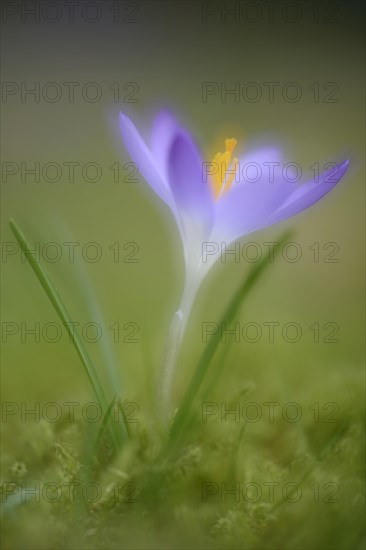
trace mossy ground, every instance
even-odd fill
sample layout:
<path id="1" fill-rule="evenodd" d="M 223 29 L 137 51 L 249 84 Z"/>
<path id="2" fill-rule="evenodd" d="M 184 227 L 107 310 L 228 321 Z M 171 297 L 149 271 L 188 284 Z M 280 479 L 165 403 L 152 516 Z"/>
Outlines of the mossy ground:
<path id="1" fill-rule="evenodd" d="M 320 405 L 318 419 L 311 404 L 308 389 L 302 389 L 302 399 L 294 400 L 301 407 L 302 417 L 293 423 L 295 409 L 287 408 L 288 416 L 282 414 L 290 399 L 276 406 L 271 418 L 262 398 L 265 394 L 248 381 L 243 390 L 234 393 L 228 400 L 211 398 L 210 405 L 197 401 L 191 424 L 174 448 L 166 448 L 164 430 L 157 429 L 151 414 L 140 408 L 135 422 L 129 425 L 130 436 L 116 455 L 106 432 L 92 458 L 85 455 L 85 443 L 93 426 L 78 414 L 73 421 L 52 423 L 43 418 L 38 422 L 20 422 L 15 419 L 3 424 L 3 437 L 9 443 L 7 453 L 2 455 L 3 507 L 2 528 L 4 549 L 158 549 L 315 549 L 361 549 L 363 545 L 363 421 L 360 413 L 353 405 L 349 388 L 345 395 L 338 387 L 339 409 L 333 417 Z M 240 416 L 228 413 L 221 416 L 222 402 L 227 410 L 240 410 Z M 261 411 L 261 419 L 252 423 L 254 406 Z M 326 388 L 318 387 L 318 395 L 326 392 Z M 207 414 L 203 423 L 203 410 L 212 414 Z"/>

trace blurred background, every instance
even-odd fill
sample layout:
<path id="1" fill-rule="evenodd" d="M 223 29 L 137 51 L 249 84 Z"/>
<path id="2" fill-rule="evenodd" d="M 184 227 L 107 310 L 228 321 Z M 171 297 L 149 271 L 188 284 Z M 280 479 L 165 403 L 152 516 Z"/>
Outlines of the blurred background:
<path id="1" fill-rule="evenodd" d="M 14 217 L 31 243 L 39 243 L 40 258 L 74 319 L 83 330 L 87 348 L 102 372 L 105 348 L 118 373 L 121 394 L 139 405 L 141 418 L 150 417 L 163 346 L 172 313 L 177 308 L 183 281 L 183 260 L 180 239 L 171 215 L 139 174 L 134 174 L 118 134 L 118 111 L 128 114 L 147 139 L 155 112 L 168 107 L 195 137 L 205 159 L 210 160 L 228 136 L 238 138 L 237 155 L 261 142 L 281 146 L 285 158 L 303 167 L 303 182 L 313 177 L 312 165 L 350 159 L 350 168 L 341 183 L 318 204 L 294 218 L 250 236 L 266 255 L 266 243 L 277 241 L 285 229 L 293 228 L 293 240 L 301 252 L 298 262 L 289 261 L 279 252 L 239 312 L 240 328 L 256 322 L 264 332 L 258 342 L 233 342 L 211 400 L 229 402 L 235 393 L 251 385 L 253 402 L 299 402 L 306 412 L 303 426 L 295 424 L 296 437 L 309 431 L 308 452 L 319 450 L 329 436 L 328 425 L 305 427 L 312 404 L 337 403 L 337 419 L 353 425 L 362 414 L 364 403 L 364 60 L 363 43 L 364 7 L 362 2 L 194 2 L 129 1 L 78 2 L 71 13 L 65 2 L 5 2 L 2 8 L 2 263 L 2 400 L 20 403 L 83 401 L 90 399 L 89 383 L 65 332 L 57 339 L 50 323 L 60 323 L 37 279 L 17 249 L 7 221 Z M 238 263 L 230 256 L 212 269 L 199 293 L 181 354 L 174 392 L 176 407 L 203 349 L 202 322 L 219 323 L 222 310 L 253 265 L 242 256 Z M 297 536 L 285 520 L 278 525 L 275 538 L 246 539 L 244 547 L 299 548 L 345 548 L 360 544 L 351 536 L 361 525 L 357 496 L 346 476 L 343 484 L 344 496 L 335 513 L 328 510 L 330 527 L 326 533 L 317 527 L 314 503 L 308 520 L 313 537 Z M 277 465 L 284 464 L 292 442 L 281 443 L 281 425 L 275 429 L 268 422 L 260 429 L 248 427 L 255 454 L 270 456 Z M 16 415 L 3 425 L 7 451 L 4 470 L 21 457 L 26 429 Z M 301 327 L 301 336 L 295 344 L 283 336 L 282 327 L 291 322 Z M 26 537 L 9 527 L 8 548 L 24 547 Z M 280 323 L 273 342 L 269 342 L 267 322 Z M 93 343 L 94 334 L 89 322 L 97 322 L 103 333 L 100 341 Z M 347 475 L 360 481 L 359 466 L 350 464 Z M 70 245 L 74 242 L 75 261 L 70 261 Z M 40 341 L 26 330 L 37 328 Z M 236 87 L 241 96 L 226 93 Z M 337 522 L 343 525 L 342 536 L 337 530 Z M 268 83 L 275 83 L 271 97 Z M 208 82 L 213 93 L 206 96 Z M 163 544 L 157 535 L 153 544 Z M 348 461 L 345 454 L 338 467 Z"/>

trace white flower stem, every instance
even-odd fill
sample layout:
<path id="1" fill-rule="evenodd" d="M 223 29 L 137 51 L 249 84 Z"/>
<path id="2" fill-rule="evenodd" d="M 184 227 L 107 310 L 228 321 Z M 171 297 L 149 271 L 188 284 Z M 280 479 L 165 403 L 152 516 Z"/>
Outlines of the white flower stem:
<path id="1" fill-rule="evenodd" d="M 185 331 L 186 326 L 198 287 L 198 281 L 191 277 L 187 277 L 184 288 L 179 308 L 174 314 L 170 326 L 166 343 L 161 373 L 160 384 L 158 392 L 158 406 L 164 423 L 168 422 L 171 411 L 170 410 L 171 392 L 173 377 L 177 362 L 178 356 Z"/>

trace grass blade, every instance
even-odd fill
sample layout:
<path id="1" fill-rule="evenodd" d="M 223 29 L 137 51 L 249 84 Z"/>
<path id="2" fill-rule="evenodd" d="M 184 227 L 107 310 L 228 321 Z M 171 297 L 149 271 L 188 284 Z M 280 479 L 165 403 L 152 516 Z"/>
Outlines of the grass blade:
<path id="1" fill-rule="evenodd" d="M 14 220 L 10 219 L 9 224 L 12 231 L 28 262 L 47 295 L 71 340 L 80 359 L 92 387 L 93 391 L 102 411 L 107 411 L 108 407 L 108 402 L 94 365 L 90 357 L 85 348 L 81 338 L 76 329 L 69 314 L 57 291 L 46 272 L 33 256 L 30 246 L 21 230 Z M 118 448 L 121 438 L 121 434 L 114 426 L 110 428 L 114 445 Z"/>
<path id="2" fill-rule="evenodd" d="M 110 404 L 106 412 L 105 413 L 96 437 L 95 446 L 95 454 L 96 454 L 98 450 L 103 437 L 107 426 L 114 406 L 117 398 L 117 395 L 115 395 Z"/>

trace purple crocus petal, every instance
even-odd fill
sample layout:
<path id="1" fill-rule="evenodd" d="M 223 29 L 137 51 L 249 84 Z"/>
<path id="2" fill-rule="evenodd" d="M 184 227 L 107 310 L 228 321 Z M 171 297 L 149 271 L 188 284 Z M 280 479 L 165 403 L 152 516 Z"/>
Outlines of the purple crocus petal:
<path id="1" fill-rule="evenodd" d="M 272 224 L 281 221 L 294 215 L 309 207 L 318 201 L 332 189 L 341 179 L 347 170 L 350 161 L 346 160 L 334 167 L 333 167 L 323 173 L 320 178 L 320 181 L 312 181 L 302 185 L 293 192 L 284 203 L 269 219 L 269 224 Z"/>
<path id="2" fill-rule="evenodd" d="M 283 167 L 283 159 L 282 152 L 279 148 L 272 146 L 264 146 L 247 152 L 241 157 L 239 159 L 238 173 L 235 179 L 237 185 L 241 185 L 247 183 L 253 183 L 257 181 L 268 181 L 272 182 L 276 179 L 280 178 Z"/>
<path id="3" fill-rule="evenodd" d="M 166 110 L 161 110 L 156 116 L 153 123 L 151 135 L 151 150 L 153 155 L 156 160 L 156 163 L 162 173 L 167 177 L 168 161 L 168 154 L 173 140 L 176 134 L 182 130 L 178 123 L 171 113 Z"/>
<path id="4" fill-rule="evenodd" d="M 184 131 L 178 133 L 174 139 L 169 151 L 168 160 L 168 181 L 178 209 L 182 214 L 183 218 L 202 224 L 207 228 L 211 227 L 213 219 L 213 200 L 208 183 L 203 181 L 202 172 L 202 162 L 197 149 L 189 135 Z"/>
<path id="5" fill-rule="evenodd" d="M 148 148 L 131 120 L 121 112 L 119 118 L 120 126 L 120 130 L 123 142 L 133 162 L 137 164 L 139 171 L 150 186 L 161 199 L 171 207 L 172 203 L 172 196 L 169 188 L 163 176 L 160 172 L 155 160 L 151 152 Z"/>
<path id="6" fill-rule="evenodd" d="M 282 180 L 268 181 L 263 180 L 251 183 L 247 182 L 232 188 L 219 199 L 216 204 L 215 222 L 212 234 L 210 238 L 212 241 L 219 242 L 219 241 L 228 243 L 242 235 L 249 233 L 265 225 L 270 216 L 281 206 L 294 189 L 294 184 Z"/>

